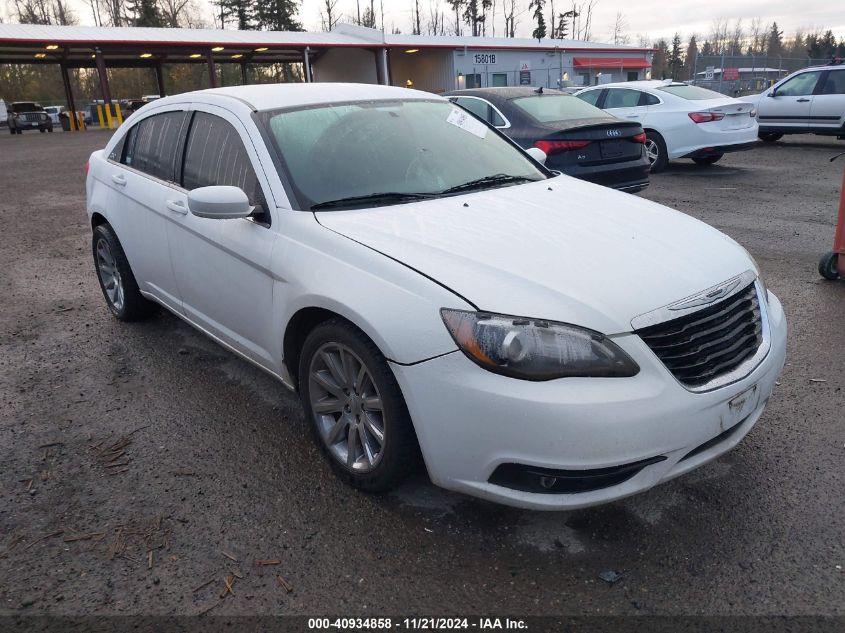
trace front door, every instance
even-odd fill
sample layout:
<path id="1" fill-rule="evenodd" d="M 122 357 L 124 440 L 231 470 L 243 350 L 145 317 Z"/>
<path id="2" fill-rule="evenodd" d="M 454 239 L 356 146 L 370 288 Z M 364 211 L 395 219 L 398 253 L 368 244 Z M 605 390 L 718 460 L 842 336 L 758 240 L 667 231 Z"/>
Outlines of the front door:
<path id="1" fill-rule="evenodd" d="M 805 129 L 809 127 L 815 88 L 823 71 L 808 71 L 791 77 L 760 99 L 758 106 L 758 121 L 763 128 L 788 129 Z"/>
<path id="2" fill-rule="evenodd" d="M 223 108 L 203 105 L 194 113 L 188 129 L 181 178 L 182 188 L 163 201 L 170 216 L 169 231 L 172 262 L 186 317 L 224 342 L 265 367 L 275 371 L 272 351 L 279 323 L 273 323 L 273 278 L 269 266 L 277 233 L 270 228 L 271 216 L 269 189 L 251 141 L 240 121 Z M 258 214 L 247 219 L 209 219 L 195 216 L 188 211 L 187 194 L 191 189 L 215 185 L 238 186 L 246 192 Z"/>

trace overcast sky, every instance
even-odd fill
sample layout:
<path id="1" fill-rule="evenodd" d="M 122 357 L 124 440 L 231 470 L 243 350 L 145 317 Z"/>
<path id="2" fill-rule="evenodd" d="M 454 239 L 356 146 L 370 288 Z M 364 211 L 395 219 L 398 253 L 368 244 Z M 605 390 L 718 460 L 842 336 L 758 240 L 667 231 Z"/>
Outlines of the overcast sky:
<path id="1" fill-rule="evenodd" d="M 660 37 L 670 38 L 677 30 L 686 38 L 691 32 L 706 37 L 715 19 L 742 19 L 747 26 L 754 17 L 761 17 L 766 24 L 775 19 L 788 37 L 798 29 L 832 29 L 838 38 L 845 37 L 845 7 L 842 0 L 725 0 L 636 0 L 599 0 L 594 13 L 593 41 L 608 41 L 618 11 L 622 12 L 627 26 L 626 31 L 633 43 L 637 43 L 637 34 L 647 35 L 653 39 Z M 413 0 L 376 0 L 377 12 L 381 4 L 384 8 L 386 30 L 394 25 L 406 33 L 410 32 Z M 320 30 L 320 10 L 325 0 L 303 0 L 299 17 L 307 30 Z M 91 11 L 83 0 L 70 0 L 76 11 L 81 24 L 92 24 Z M 518 34 L 529 38 L 534 27 L 529 13 L 525 11 L 519 18 L 517 26 Z M 502 35 L 504 20 L 501 10 L 504 0 L 496 0 L 497 10 L 495 22 L 497 35 Z M 339 0 L 338 8 L 350 17 L 355 9 L 356 0 Z M 438 3 L 434 0 L 422 0 L 424 23 L 427 19 L 429 7 Z M 210 22 L 211 5 L 208 0 L 195 0 L 204 10 Z M 561 9 L 568 4 L 565 0 L 556 0 Z M 445 0 L 440 0 L 439 4 L 449 14 Z M 520 0 L 521 6 L 526 7 L 529 0 Z M 6 3 L 8 11 L 11 0 L 0 0 Z M 361 0 L 362 7 L 369 0 Z M 492 30 L 488 24 L 488 36 Z"/>

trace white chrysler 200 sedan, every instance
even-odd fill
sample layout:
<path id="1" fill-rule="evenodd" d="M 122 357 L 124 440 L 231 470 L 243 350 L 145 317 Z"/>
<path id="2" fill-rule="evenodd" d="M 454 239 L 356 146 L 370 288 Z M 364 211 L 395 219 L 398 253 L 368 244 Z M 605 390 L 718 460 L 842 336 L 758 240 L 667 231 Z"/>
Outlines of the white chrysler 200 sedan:
<path id="1" fill-rule="evenodd" d="M 237 87 L 194 92 L 161 99 L 132 115 L 103 149 L 92 154 L 86 181 L 95 268 L 108 306 L 119 320 L 137 320 L 158 303 L 299 392 L 309 424 L 335 470 L 357 488 L 378 492 L 394 486 L 422 459 L 434 484 L 506 504 L 537 509 L 573 509 L 632 495 L 697 467 L 734 447 L 759 419 L 785 360 L 786 322 L 779 299 L 767 291 L 755 262 L 738 243 L 703 223 L 660 205 L 546 170 L 541 156 L 525 154 L 502 134 L 438 96 L 400 88 L 326 83 Z"/>

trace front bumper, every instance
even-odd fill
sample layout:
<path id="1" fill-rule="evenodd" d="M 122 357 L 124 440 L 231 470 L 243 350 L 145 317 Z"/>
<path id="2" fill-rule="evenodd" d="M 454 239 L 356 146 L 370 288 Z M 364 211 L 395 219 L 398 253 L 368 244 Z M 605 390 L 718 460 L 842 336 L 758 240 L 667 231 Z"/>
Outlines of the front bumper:
<path id="1" fill-rule="evenodd" d="M 748 376 L 728 386 L 705 393 L 692 393 L 679 384 L 636 334 L 617 337 L 613 340 L 641 365 L 638 376 L 622 379 L 573 378 L 541 382 L 516 380 L 482 370 L 458 351 L 416 365 L 392 367 L 406 399 L 431 480 L 439 486 L 513 506 L 534 509 L 557 510 L 581 508 L 629 496 L 696 468 L 735 447 L 759 419 L 785 361 L 786 321 L 780 302 L 771 292 L 768 311 L 772 345 L 766 357 Z M 625 480 L 597 489 L 565 494 L 529 492 L 490 482 L 495 471 L 504 464 L 515 464 L 557 471 L 600 471 L 645 461 L 650 462 Z"/>

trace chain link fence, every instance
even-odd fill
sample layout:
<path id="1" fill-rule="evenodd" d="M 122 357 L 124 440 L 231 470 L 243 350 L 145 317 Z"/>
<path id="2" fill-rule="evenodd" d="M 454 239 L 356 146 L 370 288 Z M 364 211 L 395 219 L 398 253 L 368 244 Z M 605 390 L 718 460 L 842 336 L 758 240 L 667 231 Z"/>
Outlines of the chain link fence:
<path id="1" fill-rule="evenodd" d="M 831 58 L 817 59 L 806 57 L 780 57 L 745 55 L 732 56 L 724 55 L 716 55 L 710 56 L 698 55 L 693 62 L 692 83 L 731 96 L 739 96 L 760 93 L 781 79 L 796 71 L 806 67 L 825 65 L 831 62 Z"/>

